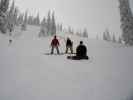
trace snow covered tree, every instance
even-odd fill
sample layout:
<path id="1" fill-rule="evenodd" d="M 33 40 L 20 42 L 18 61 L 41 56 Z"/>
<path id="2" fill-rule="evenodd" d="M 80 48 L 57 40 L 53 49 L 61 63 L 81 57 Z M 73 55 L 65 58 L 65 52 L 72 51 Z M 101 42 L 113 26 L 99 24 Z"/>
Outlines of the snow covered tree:
<path id="1" fill-rule="evenodd" d="M 14 1 L 13 1 L 8 13 L 7 22 L 8 20 L 8 28 L 11 33 L 13 31 L 15 26 L 18 25 L 18 18 L 17 20 L 18 14 L 18 9 L 19 8 L 15 7 L 15 5 Z"/>
<path id="2" fill-rule="evenodd" d="M 73 34 L 73 30 L 71 26 L 69 26 L 68 29 L 68 33 Z"/>
<path id="3" fill-rule="evenodd" d="M 106 40 L 107 42 L 107 37 L 105 31 L 103 34 L 103 40 Z"/>
<path id="4" fill-rule="evenodd" d="M 55 20 L 54 11 L 52 15 L 51 26 L 51 35 L 57 34 L 56 33 L 56 25 Z"/>
<path id="5" fill-rule="evenodd" d="M 21 26 L 21 30 L 24 31 L 27 29 L 28 16 L 28 12 L 26 11 L 24 16 L 24 20 Z"/>
<path id="6" fill-rule="evenodd" d="M 34 25 L 35 25 L 39 26 L 40 24 L 40 19 L 39 12 L 36 17 L 34 19 Z"/>
<path id="7" fill-rule="evenodd" d="M 83 37 L 88 38 L 88 33 L 86 27 L 83 32 Z"/>
<path id="8" fill-rule="evenodd" d="M 1 0 L 0 3 L 0 11 L 4 13 L 6 13 L 9 7 L 9 0 Z"/>
<path id="9" fill-rule="evenodd" d="M 9 7 L 9 0 L 1 0 L 0 3 L 0 30 L 2 33 L 6 33 L 7 27 L 7 11 Z"/>
<path id="10" fill-rule="evenodd" d="M 120 10 L 121 22 L 122 36 L 122 38 L 125 43 L 125 44 L 132 45 L 133 45 L 133 17 L 129 3 L 129 0 L 119 0 L 120 6 L 119 5 Z"/>
<path id="11" fill-rule="evenodd" d="M 28 21 L 26 22 L 30 25 L 34 25 L 33 22 L 34 19 L 33 16 L 28 16 Z"/>
<path id="12" fill-rule="evenodd" d="M 63 26 L 64 25 L 60 24 L 60 29 L 61 33 L 63 30 Z"/>
<path id="13" fill-rule="evenodd" d="M 119 43 L 121 44 L 122 43 L 122 39 L 123 38 L 119 37 L 118 42 Z"/>
<path id="14" fill-rule="evenodd" d="M 103 34 L 103 40 L 110 41 L 111 41 L 111 37 L 108 29 L 107 28 Z"/>
<path id="15" fill-rule="evenodd" d="M 50 17 L 51 12 L 49 10 L 47 17 L 47 31 L 48 35 L 51 35 L 51 15 Z"/>
<path id="16" fill-rule="evenodd" d="M 113 33 L 112 42 L 116 43 L 116 38 L 114 34 Z"/>
<path id="17" fill-rule="evenodd" d="M 22 24 L 24 20 L 24 14 L 19 14 L 17 19 L 17 23 L 20 24 Z"/>
<path id="18" fill-rule="evenodd" d="M 63 30 L 63 25 L 61 23 L 59 26 L 59 31 L 62 32 Z"/>
<path id="19" fill-rule="evenodd" d="M 56 31 L 59 32 L 63 32 L 63 28 L 62 24 L 57 24 L 56 27 Z"/>
<path id="20" fill-rule="evenodd" d="M 47 25 L 45 17 L 44 17 L 41 23 L 39 35 L 39 37 L 44 37 L 48 35 L 47 30 Z"/>
<path id="21" fill-rule="evenodd" d="M 17 20 L 19 11 L 17 7 L 15 7 L 14 14 L 14 24 L 17 25 L 18 25 L 18 18 Z"/>
<path id="22" fill-rule="evenodd" d="M 39 37 L 43 37 L 47 36 L 47 29 L 48 28 L 44 27 L 41 26 L 39 34 Z"/>

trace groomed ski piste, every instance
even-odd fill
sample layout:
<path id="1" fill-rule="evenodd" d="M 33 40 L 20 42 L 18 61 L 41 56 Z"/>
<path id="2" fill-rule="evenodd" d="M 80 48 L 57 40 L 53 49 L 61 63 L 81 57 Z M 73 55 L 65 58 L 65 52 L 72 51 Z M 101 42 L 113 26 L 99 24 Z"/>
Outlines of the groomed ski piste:
<path id="1" fill-rule="evenodd" d="M 91 39 L 83 38 L 77 36 L 65 34 L 57 34 L 60 41 L 60 52 L 65 52 L 65 44 L 64 39 L 68 36 L 73 40 L 74 44 L 74 49 L 78 45 L 80 40 L 83 40 L 85 45 L 87 45 L 88 51 L 88 56 L 92 59 L 88 60 L 75 61 L 66 59 L 66 55 L 44 55 L 44 53 L 50 52 L 50 44 L 52 37 L 38 38 L 39 28 L 34 26 L 28 26 L 27 31 L 20 32 L 18 28 L 12 37 L 5 35 L 0 34 L 0 100 L 132 100 L 131 98 L 133 95 L 133 47 L 127 47 L 121 44 L 113 43 L 100 40 Z M 9 44 L 10 37 L 13 40 L 11 44 Z"/>

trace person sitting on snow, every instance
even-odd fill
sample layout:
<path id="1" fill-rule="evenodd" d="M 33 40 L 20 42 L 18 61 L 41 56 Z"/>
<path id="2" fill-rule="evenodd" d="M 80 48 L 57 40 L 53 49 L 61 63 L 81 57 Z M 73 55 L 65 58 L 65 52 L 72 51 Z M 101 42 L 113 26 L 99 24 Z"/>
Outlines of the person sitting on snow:
<path id="1" fill-rule="evenodd" d="M 76 56 L 80 59 L 88 59 L 87 52 L 87 48 L 83 43 L 83 41 L 80 41 L 80 44 L 77 46 L 76 51 Z"/>
<path id="2" fill-rule="evenodd" d="M 88 60 L 89 59 L 87 55 L 87 48 L 83 43 L 83 41 L 80 41 L 80 44 L 77 46 L 76 51 L 76 55 L 74 56 L 68 56 L 68 60 L 69 58 L 75 60 L 80 60 L 84 59 Z"/>
<path id="3" fill-rule="evenodd" d="M 66 45 L 66 52 L 64 53 L 68 53 L 68 49 L 70 49 L 71 53 L 73 53 L 73 42 L 69 39 L 71 38 L 67 38 Z"/>
<path id="4" fill-rule="evenodd" d="M 60 45 L 58 40 L 56 36 L 57 35 L 55 35 L 51 43 L 52 49 L 51 50 L 51 54 L 55 53 L 54 52 L 54 48 L 55 49 L 57 50 L 57 54 L 59 54 L 59 45 Z"/>

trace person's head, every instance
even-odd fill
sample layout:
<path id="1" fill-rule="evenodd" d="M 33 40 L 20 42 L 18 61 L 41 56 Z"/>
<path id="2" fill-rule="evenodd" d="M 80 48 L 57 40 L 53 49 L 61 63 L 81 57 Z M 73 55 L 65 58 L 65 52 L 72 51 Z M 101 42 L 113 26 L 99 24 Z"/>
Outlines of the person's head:
<path id="1" fill-rule="evenodd" d="M 69 36 L 68 38 L 67 36 L 67 40 L 70 40 Z"/>
<path id="2" fill-rule="evenodd" d="M 80 41 L 80 45 L 84 44 L 83 43 L 83 41 Z"/>
<path id="3" fill-rule="evenodd" d="M 54 37 L 56 40 L 56 35 Z"/>

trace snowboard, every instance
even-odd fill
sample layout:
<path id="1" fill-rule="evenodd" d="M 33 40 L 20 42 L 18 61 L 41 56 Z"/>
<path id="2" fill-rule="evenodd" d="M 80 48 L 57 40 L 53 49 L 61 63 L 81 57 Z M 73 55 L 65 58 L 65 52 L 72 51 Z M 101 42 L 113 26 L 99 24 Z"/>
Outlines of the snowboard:
<path id="1" fill-rule="evenodd" d="M 72 60 L 89 60 L 89 57 L 87 56 L 83 58 L 79 58 L 75 56 L 67 56 L 67 59 Z"/>
<path id="2" fill-rule="evenodd" d="M 77 53 L 66 53 L 60 52 L 62 53 L 57 54 L 59 53 L 52 53 L 54 54 L 48 53 L 44 53 L 44 55 L 65 55 L 66 54 L 73 55 Z"/>
<path id="3" fill-rule="evenodd" d="M 44 53 L 44 55 L 64 55 L 66 53 L 58 53 L 60 54 L 56 53 L 52 53 L 54 54 L 48 53 Z"/>

